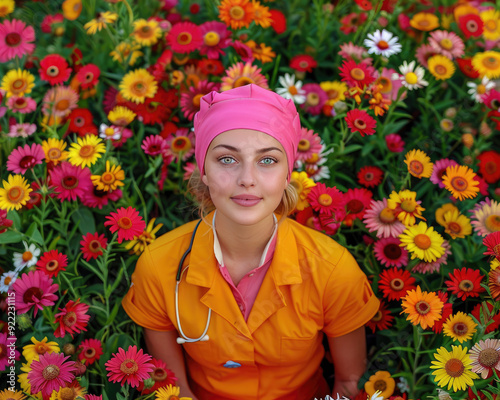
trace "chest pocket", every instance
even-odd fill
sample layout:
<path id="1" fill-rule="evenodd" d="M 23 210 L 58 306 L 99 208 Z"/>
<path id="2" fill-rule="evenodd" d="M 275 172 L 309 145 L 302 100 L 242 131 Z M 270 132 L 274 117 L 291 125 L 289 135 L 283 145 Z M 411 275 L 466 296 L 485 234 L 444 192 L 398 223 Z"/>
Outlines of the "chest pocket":
<path id="1" fill-rule="evenodd" d="M 320 351 L 323 351 L 322 342 L 322 335 L 318 334 L 310 338 L 299 338 L 281 337 L 280 364 L 285 364 L 290 365 L 290 363 L 301 363 L 312 358 L 310 357 Z"/>

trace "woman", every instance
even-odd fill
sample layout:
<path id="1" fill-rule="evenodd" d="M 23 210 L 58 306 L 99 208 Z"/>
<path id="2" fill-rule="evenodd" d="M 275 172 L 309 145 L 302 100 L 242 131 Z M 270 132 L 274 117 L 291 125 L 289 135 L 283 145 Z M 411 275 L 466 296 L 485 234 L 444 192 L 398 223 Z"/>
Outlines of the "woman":
<path id="1" fill-rule="evenodd" d="M 200 204 L 202 219 L 184 225 L 158 238 L 141 256 L 132 278 L 132 285 L 122 303 L 130 318 L 143 327 L 148 353 L 165 361 L 177 376 L 182 395 L 201 400 L 214 399 L 310 399 L 331 394 L 319 366 L 324 356 L 323 335 L 327 335 L 335 370 L 334 395 L 356 395 L 358 381 L 366 367 L 366 351 L 364 325 L 378 311 L 378 303 L 365 276 L 347 250 L 326 235 L 305 227 L 285 217 L 294 209 L 296 194 L 290 181 L 299 139 L 300 120 L 293 102 L 255 85 L 248 85 L 220 93 L 213 92 L 203 97 L 194 122 L 196 138 L 195 156 L 199 170 L 193 174 L 190 185 Z M 179 282 L 176 293 L 176 276 Z"/>

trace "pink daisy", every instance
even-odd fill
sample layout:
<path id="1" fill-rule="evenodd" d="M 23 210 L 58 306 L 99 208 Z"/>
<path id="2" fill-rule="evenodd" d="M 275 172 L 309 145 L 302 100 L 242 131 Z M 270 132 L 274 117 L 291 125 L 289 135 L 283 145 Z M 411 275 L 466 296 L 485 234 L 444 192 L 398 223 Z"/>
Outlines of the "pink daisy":
<path id="1" fill-rule="evenodd" d="M 45 154 L 41 145 L 35 143 L 30 146 L 26 143 L 24 147 L 20 146 L 16 149 L 14 149 L 8 157 L 7 165 L 7 170 L 11 171 L 17 174 L 24 174 L 28 169 L 32 169 L 36 165 L 41 164 L 44 158 L 45 158 Z"/>
<path id="2" fill-rule="evenodd" d="M 233 40 L 230 44 L 236 52 L 237 54 L 243 62 L 248 63 L 252 63 L 254 59 L 252 50 L 249 46 L 238 40 Z"/>
<path id="3" fill-rule="evenodd" d="M 13 112 L 18 112 L 22 114 L 27 114 L 32 112 L 36 110 L 36 101 L 29 97 L 25 97 L 11 96 L 7 101 L 7 107 Z M 28 125 L 32 125 L 36 128 L 36 124 L 25 124 Z"/>
<path id="4" fill-rule="evenodd" d="M 84 400 L 103 400 L 102 397 L 102 395 L 96 395 L 86 394 L 84 398 L 86 399 Z"/>
<path id="5" fill-rule="evenodd" d="M 347 226 L 351 226 L 354 219 L 362 219 L 366 211 L 370 206 L 373 194 L 369 190 L 362 188 L 355 188 L 353 189 L 348 189 L 348 190 L 344 197 L 346 204 L 346 210 L 347 214 L 344 220 Z"/>
<path id="6" fill-rule="evenodd" d="M 314 154 L 319 155 L 323 148 L 320 136 L 312 130 L 302 127 L 300 133 L 300 137 L 295 161 L 300 161 L 307 162 Z"/>
<path id="7" fill-rule="evenodd" d="M 313 187 L 307 196 L 307 199 L 313 210 L 321 214 L 334 215 L 337 220 L 339 216 L 343 216 L 345 203 L 343 197 L 343 193 L 339 191 L 336 187 L 328 187 L 322 183 L 317 183 L 317 186 Z"/>
<path id="8" fill-rule="evenodd" d="M 404 224 L 397 219 L 392 210 L 387 207 L 387 199 L 383 198 L 382 200 L 372 200 L 370 207 L 366 210 L 363 221 L 370 233 L 376 231 L 376 237 L 381 238 L 398 237 L 406 228 Z"/>
<path id="9" fill-rule="evenodd" d="M 428 67 L 428 59 L 433 56 L 440 53 L 434 48 L 434 47 L 429 44 L 421 44 L 417 49 L 415 54 L 415 58 L 417 59 L 420 64 L 426 68 Z"/>
<path id="10" fill-rule="evenodd" d="M 110 382 L 119 382 L 121 385 L 128 384 L 132 387 L 138 387 L 140 382 L 149 378 L 149 374 L 154 370 L 155 365 L 149 362 L 152 360 L 152 356 L 143 353 L 141 348 L 138 352 L 136 345 L 132 346 L 129 346 L 128 350 L 126 351 L 121 348 L 118 349 L 118 353 L 113 354 L 112 358 L 105 363 L 108 378 Z"/>
<path id="11" fill-rule="evenodd" d="M 164 157 L 172 156 L 177 160 L 181 159 L 185 161 L 191 157 L 194 154 L 195 148 L 194 149 L 195 139 L 194 132 L 186 128 L 180 128 L 166 140 L 168 147 L 164 149 L 163 153 L 162 153 Z"/>
<path id="12" fill-rule="evenodd" d="M 406 249 L 400 246 L 401 242 L 398 238 L 390 237 L 382 238 L 375 242 L 374 247 L 374 252 L 375 256 L 379 262 L 386 267 L 400 267 L 408 265 L 408 254 Z"/>
<path id="13" fill-rule="evenodd" d="M 210 82 L 206 80 L 201 80 L 194 86 L 189 87 L 188 91 L 182 93 L 180 101 L 181 110 L 186 118 L 190 121 L 192 121 L 195 114 L 199 111 L 200 107 L 200 103 L 201 97 L 213 91 L 219 91 L 219 84 L 214 82 Z M 221 23 L 222 24 L 225 28 L 225 24 Z"/>
<path id="14" fill-rule="evenodd" d="M 404 151 L 405 142 L 402 140 L 401 136 L 395 133 L 394 133 L 387 135 L 385 138 L 386 144 L 389 150 L 389 151 L 399 153 Z"/>
<path id="15" fill-rule="evenodd" d="M 50 182 L 49 186 L 57 193 L 57 196 L 61 201 L 66 200 L 75 200 L 83 198 L 87 191 L 92 190 L 93 186 L 91 179 L 91 174 L 90 169 L 72 165 L 68 162 L 62 162 L 50 171 Z"/>
<path id="16" fill-rule="evenodd" d="M 457 35 L 455 33 L 443 30 L 437 30 L 430 32 L 429 43 L 435 50 L 449 59 L 458 58 L 462 57 L 464 55 L 464 51 L 465 45 L 461 38 Z"/>
<path id="17" fill-rule="evenodd" d="M 489 234 L 498 230 L 498 222 L 500 219 L 500 202 L 487 198 L 483 201 L 481 201 L 475 205 L 473 209 L 469 210 L 470 213 L 472 213 L 471 219 L 471 223 L 474 228 L 474 231 L 480 236 L 485 236 Z"/>
<path id="18" fill-rule="evenodd" d="M 59 324 L 54 333 L 54 337 L 64 337 L 68 332 L 73 340 L 74 335 L 82 331 L 86 331 L 86 327 L 91 315 L 87 314 L 89 307 L 89 305 L 83 303 L 79 303 L 79 298 L 76 302 L 72 300 L 68 301 L 64 308 L 59 308 L 60 313 L 59 313 L 54 316 L 55 320 L 54 322 Z"/>
<path id="19" fill-rule="evenodd" d="M 6 333 L 0 333 L 0 372 L 5 370 L 14 362 L 10 360 L 20 360 L 20 352 L 16 349 L 15 344 L 17 339 L 15 336 L 11 336 Z M 12 353 L 14 353 L 14 357 L 11 357 Z"/>
<path id="20" fill-rule="evenodd" d="M 184 22 L 180 22 L 174 25 L 167 35 L 166 39 L 172 50 L 176 53 L 184 54 L 200 49 L 204 42 L 204 38 L 200 27 L 193 23 L 188 21 Z"/>
<path id="21" fill-rule="evenodd" d="M 141 147 L 146 154 L 154 157 L 162 154 L 163 152 L 168 146 L 165 140 L 162 136 L 158 135 L 150 135 L 143 140 Z"/>
<path id="22" fill-rule="evenodd" d="M 42 111 L 45 116 L 54 116 L 63 118 L 68 116 L 75 107 L 76 109 L 79 97 L 75 90 L 68 86 L 57 86 L 48 90 L 43 99 L 43 104 Z"/>
<path id="23" fill-rule="evenodd" d="M 35 124 L 27 123 L 21 123 L 17 124 L 12 124 L 9 129 L 9 134 L 8 132 L 7 136 L 12 137 L 21 137 L 25 138 L 32 135 L 36 130 L 36 126 Z"/>
<path id="24" fill-rule="evenodd" d="M 208 21 L 199 26 L 203 37 L 203 43 L 199 50 L 200 55 L 206 55 L 210 59 L 217 59 L 226 53 L 222 50 L 229 46 L 231 41 L 231 32 L 229 31 L 224 23 L 216 21 Z"/>
<path id="25" fill-rule="evenodd" d="M 327 93 L 323 90 L 319 84 L 315 83 L 309 83 L 302 86 L 302 90 L 305 90 L 306 101 L 300 106 L 303 110 L 312 115 L 321 115 L 322 111 L 324 105 L 328 99 Z"/>
<path id="26" fill-rule="evenodd" d="M 344 43 L 340 45 L 340 49 L 341 49 L 338 53 L 340 56 L 346 59 L 353 59 L 357 61 L 361 61 L 363 58 L 368 56 L 368 54 L 365 48 L 364 47 L 355 45 L 351 42 L 347 43 Z"/>
<path id="27" fill-rule="evenodd" d="M 92 364 L 96 361 L 100 359 L 100 357 L 103 353 L 101 341 L 96 339 L 84 339 L 78 347 L 79 354 L 78 355 L 78 359 L 84 364 Z"/>
<path id="28" fill-rule="evenodd" d="M 101 209 L 109 203 L 108 201 L 115 202 L 122 198 L 123 194 L 122 190 L 118 189 L 111 191 L 103 191 L 98 189 L 94 186 L 93 190 L 86 191 L 81 198 L 82 204 L 88 207 Z"/>
<path id="29" fill-rule="evenodd" d="M 11 21 L 5 20 L 0 25 L 0 62 L 4 63 L 16 57 L 16 56 L 20 58 L 27 54 L 29 54 L 33 52 L 35 48 L 35 44 L 29 42 L 35 41 L 35 32 L 32 26 L 28 26 L 22 21 L 14 19 Z"/>
<path id="30" fill-rule="evenodd" d="M 69 356 L 65 357 L 63 353 L 48 352 L 39 356 L 39 360 L 33 360 L 30 366 L 32 368 L 28 373 L 28 379 L 31 386 L 31 392 L 34 393 L 42 392 L 43 398 L 49 398 L 54 390 L 59 390 L 60 387 L 65 387 L 72 382 L 75 377 L 76 368 L 74 366 L 74 362 L 70 360 L 68 362 Z"/>
<path id="31" fill-rule="evenodd" d="M 442 180 L 442 178 L 446 171 L 446 168 L 450 166 L 455 166 L 459 164 L 455 161 L 450 159 L 444 158 L 446 159 L 437 160 L 434 164 L 433 172 L 432 173 L 430 178 L 429 178 L 432 183 L 437 184 L 440 188 L 444 188 L 445 186 Z"/>
<path id="32" fill-rule="evenodd" d="M 146 226 L 144 221 L 137 210 L 130 206 L 126 209 L 123 207 L 119 208 L 116 213 L 112 212 L 109 216 L 106 216 L 107 221 L 104 222 L 104 226 L 110 226 L 111 233 L 118 232 L 118 243 L 122 243 L 123 240 L 132 240 L 135 236 L 139 236 L 144 230 Z"/>
<path id="33" fill-rule="evenodd" d="M 36 317 L 37 311 L 42 309 L 46 306 L 52 306 L 58 298 L 56 294 L 55 294 L 59 288 L 59 284 L 53 284 L 53 280 L 47 275 L 40 271 L 31 271 L 26 274 L 21 275 L 10 288 L 16 294 L 15 299 L 16 310 L 18 314 L 27 313 L 30 309 L 34 307 L 34 316 Z"/>

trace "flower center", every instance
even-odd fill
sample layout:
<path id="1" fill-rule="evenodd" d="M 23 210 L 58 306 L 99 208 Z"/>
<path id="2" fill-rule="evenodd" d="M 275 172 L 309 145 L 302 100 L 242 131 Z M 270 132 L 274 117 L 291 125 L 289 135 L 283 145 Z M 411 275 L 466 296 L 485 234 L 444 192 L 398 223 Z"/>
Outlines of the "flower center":
<path id="1" fill-rule="evenodd" d="M 38 301 L 42 299 L 43 294 L 39 287 L 31 287 L 24 293 L 23 297 L 23 301 L 26 303 L 30 303 L 34 302 L 33 298 L 34 298 Z"/>
<path id="2" fill-rule="evenodd" d="M 445 49 L 446 50 L 451 50 L 453 47 L 453 41 L 448 38 L 443 38 L 440 42 L 441 47 Z"/>
<path id="3" fill-rule="evenodd" d="M 82 83 L 87 83 L 87 84 L 93 81 L 94 77 L 94 74 L 92 72 L 88 72 L 85 76 L 84 78 L 84 82 Z"/>
<path id="4" fill-rule="evenodd" d="M 365 121 L 363 119 L 359 119 L 359 118 L 354 120 L 354 126 L 358 129 L 362 130 L 366 129 L 367 126 Z"/>
<path id="5" fill-rule="evenodd" d="M 498 67 L 499 69 L 499 59 L 496 57 L 487 57 L 482 60 L 482 62 L 484 67 L 488 69 L 491 69 L 496 70 Z"/>
<path id="6" fill-rule="evenodd" d="M 439 64 L 435 66 L 435 72 L 439 75 L 445 75 L 447 73 L 447 69 L 444 65 L 440 64 Z"/>
<path id="7" fill-rule="evenodd" d="M 24 196 L 24 191 L 22 187 L 18 186 L 13 186 L 8 190 L 7 195 L 8 200 L 12 203 L 16 203 L 20 201 Z"/>
<path id="8" fill-rule="evenodd" d="M 422 174 L 424 170 L 424 166 L 423 166 L 422 162 L 421 162 L 417 160 L 412 160 L 410 163 L 409 168 L 411 173 L 418 175 Z"/>
<path id="9" fill-rule="evenodd" d="M 468 280 L 462 280 L 459 284 L 459 289 L 465 292 L 469 292 L 473 290 L 474 289 L 474 285 L 472 281 Z"/>
<path id="10" fill-rule="evenodd" d="M 21 168 L 27 168 L 25 169 L 32 168 L 35 164 L 36 166 L 36 158 L 30 155 L 26 155 L 28 156 L 25 156 L 20 160 L 19 164 Z"/>
<path id="11" fill-rule="evenodd" d="M 415 304 L 415 308 L 417 312 L 421 315 L 425 315 L 431 311 L 431 308 L 429 304 L 425 301 L 421 300 Z"/>
<path id="12" fill-rule="evenodd" d="M 48 262 L 45 267 L 47 271 L 51 272 L 57 270 L 59 264 L 57 260 L 52 260 Z"/>
<path id="13" fill-rule="evenodd" d="M 383 313 L 379 310 L 378 310 L 374 317 L 372 319 L 373 322 L 377 322 L 381 321 L 383 317 Z"/>
<path id="14" fill-rule="evenodd" d="M 94 147 L 91 145 L 85 145 L 81 147 L 79 151 L 79 155 L 83 158 L 87 158 L 93 155 L 94 153 Z"/>
<path id="15" fill-rule="evenodd" d="M 183 136 L 179 136 L 172 141 L 172 146 L 171 144 L 172 151 L 177 153 L 189 151 L 191 147 L 191 142 L 188 137 Z"/>
<path id="16" fill-rule="evenodd" d="M 60 370 L 58 366 L 51 364 L 49 365 L 43 369 L 42 374 L 43 378 L 46 380 L 51 380 L 56 378 L 59 376 Z"/>
<path id="17" fill-rule="evenodd" d="M 191 43 L 192 39 L 192 35 L 188 32 L 181 32 L 177 37 L 177 43 L 180 45 L 187 45 Z"/>
<path id="18" fill-rule="evenodd" d="M 308 105 L 312 107 L 317 106 L 319 103 L 320 99 L 317 93 L 312 92 L 307 95 L 307 99 L 306 100 Z"/>
<path id="19" fill-rule="evenodd" d="M 411 200 L 403 200 L 400 206 L 402 210 L 408 213 L 412 213 L 415 212 L 417 204 L 415 201 Z"/>
<path id="20" fill-rule="evenodd" d="M 475 22 L 477 21 L 469 20 L 466 24 L 466 28 L 469 32 L 474 33 L 478 31 L 479 27 L 479 25 Z"/>
<path id="21" fill-rule="evenodd" d="M 332 197 L 328 194 L 326 193 L 322 193 L 318 198 L 318 200 L 319 204 L 326 207 L 331 205 L 333 201 Z"/>
<path id="22" fill-rule="evenodd" d="M 387 384 L 385 380 L 378 380 L 374 383 L 374 387 L 375 391 L 380 391 L 382 392 L 386 390 L 387 386 Z"/>
<path id="23" fill-rule="evenodd" d="M 87 359 L 91 359 L 91 358 L 95 357 L 96 353 L 96 350 L 92 347 L 90 347 L 85 350 L 84 354 Z"/>
<path id="24" fill-rule="evenodd" d="M 13 32 L 9 32 L 5 37 L 5 41 L 8 46 L 13 47 L 17 47 L 21 42 L 21 36 L 19 33 Z"/>
<path id="25" fill-rule="evenodd" d="M 6 277 L 5 277 L 4 281 L 4 285 L 9 286 L 12 280 L 12 277 L 8 276 Z"/>
<path id="26" fill-rule="evenodd" d="M 60 111 L 64 111 L 64 110 L 68 109 L 69 105 L 70 105 L 69 100 L 65 99 L 61 99 L 63 100 L 58 101 L 55 106 L 56 110 Z"/>
<path id="27" fill-rule="evenodd" d="M 467 334 L 468 330 L 468 325 L 462 322 L 458 322 L 453 325 L 453 329 L 452 329 L 455 334 L 459 336 L 463 336 Z"/>
<path id="28" fill-rule="evenodd" d="M 113 174 L 109 172 L 106 172 L 102 174 L 101 179 L 102 182 L 109 185 L 110 184 L 114 183 L 116 179 L 115 178 L 114 174 Z"/>
<path id="29" fill-rule="evenodd" d="M 450 376 L 455 378 L 460 377 L 463 373 L 465 369 L 464 365 L 463 364 L 459 359 L 453 358 L 449 360 L 448 360 L 445 366 L 446 373 Z"/>
<path id="30" fill-rule="evenodd" d="M 137 32 L 139 37 L 140 36 L 142 38 L 150 38 L 155 35 L 153 31 L 149 25 L 146 25 L 142 27 Z"/>
<path id="31" fill-rule="evenodd" d="M 395 221 L 396 218 L 393 212 L 390 208 L 386 207 L 380 212 L 379 217 L 380 221 L 385 224 L 389 224 Z"/>
<path id="32" fill-rule="evenodd" d="M 462 230 L 460 224 L 459 224 L 456 222 L 450 222 L 448 225 L 448 230 L 453 234 L 459 234 L 461 231 Z"/>
<path id="33" fill-rule="evenodd" d="M 244 19 L 245 13 L 244 9 L 240 6 L 233 6 L 229 11 L 229 12 L 231 19 L 238 20 Z"/>
<path id="34" fill-rule="evenodd" d="M 391 260 L 397 260 L 401 257 L 402 253 L 402 251 L 401 247 L 396 244 L 392 243 L 385 245 L 383 251 L 383 252 L 385 256 Z"/>
<path id="35" fill-rule="evenodd" d="M 486 348 L 479 353 L 478 359 L 481 365 L 489 368 L 493 368 L 500 360 L 500 353 L 496 350 L 492 348 Z"/>
<path id="36" fill-rule="evenodd" d="M 16 99 L 14 103 L 14 108 L 17 109 L 24 109 L 26 106 L 27 108 L 28 103 L 27 99 L 23 97 L 20 97 Z"/>
<path id="37" fill-rule="evenodd" d="M 210 46 L 214 46 L 218 45 L 220 41 L 220 37 L 219 34 L 213 31 L 209 31 L 211 32 L 207 32 L 204 37 L 204 41 L 205 45 Z"/>
<path id="38" fill-rule="evenodd" d="M 74 325 L 77 322 L 76 313 L 72 311 L 68 312 L 67 312 L 65 316 L 63 318 L 63 322 L 65 326 L 70 327 Z"/>
<path id="39" fill-rule="evenodd" d="M 493 32 L 497 29 L 497 24 L 494 19 L 489 19 L 485 24 L 485 28 L 490 31 Z"/>
<path id="40" fill-rule="evenodd" d="M 44 344 L 40 343 L 37 343 L 34 348 L 37 353 L 37 354 L 41 355 L 45 354 L 48 350 L 48 349 Z"/>
<path id="41" fill-rule="evenodd" d="M 477 94 L 479 94 L 480 95 L 485 93 L 486 92 L 486 88 L 483 84 L 479 84 L 476 89 Z"/>
<path id="42" fill-rule="evenodd" d="M 27 81 L 23 79 L 16 79 L 12 84 L 12 91 L 15 93 L 19 93 L 23 91 L 27 88 Z"/>
<path id="43" fill-rule="evenodd" d="M 75 188 L 78 186 L 78 182 L 79 183 L 77 178 L 73 176 L 65 176 L 62 181 L 62 185 L 64 189 L 70 190 Z"/>
<path id="44" fill-rule="evenodd" d="M 365 72 L 360 68 L 356 68 L 358 67 L 354 68 L 350 71 L 350 76 L 354 79 L 360 81 L 364 79 L 365 79 Z"/>
<path id="45" fill-rule="evenodd" d="M 380 77 L 377 81 L 377 85 L 381 86 L 380 91 L 382 93 L 388 93 L 392 91 L 392 84 L 391 80 L 385 77 Z"/>
<path id="46" fill-rule="evenodd" d="M 377 47 L 382 50 L 388 49 L 389 48 L 389 44 L 385 41 L 384 40 L 380 40 L 377 44 Z"/>
<path id="47" fill-rule="evenodd" d="M 424 250 L 430 248 L 432 243 L 428 235 L 424 234 L 419 234 L 415 236 L 414 241 L 417 247 Z"/>
<path id="48" fill-rule="evenodd" d="M 424 19 L 422 20 L 420 20 L 416 23 L 420 26 L 424 28 L 430 25 L 430 22 L 428 20 Z"/>
<path id="49" fill-rule="evenodd" d="M 298 194 L 302 193 L 303 189 L 303 186 L 299 181 L 293 180 L 290 182 L 296 190 Z"/>
<path id="50" fill-rule="evenodd" d="M 104 132 L 107 137 L 110 137 L 114 135 L 115 134 L 115 130 L 111 127 L 107 127 L 109 128 L 106 128 Z"/>
<path id="51" fill-rule="evenodd" d="M 73 388 L 66 387 L 61 389 L 60 390 L 58 394 L 62 400 L 73 400 L 76 398 L 76 394 L 77 394 Z"/>
<path id="52" fill-rule="evenodd" d="M 97 240 L 92 240 L 89 244 L 89 250 L 94 253 L 96 253 L 100 251 L 101 249 L 101 245 L 99 241 Z"/>
<path id="53" fill-rule="evenodd" d="M 291 85 L 288 89 L 289 93 L 292 95 L 297 95 L 298 93 L 298 91 L 295 85 Z"/>
<path id="54" fill-rule="evenodd" d="M 201 107 L 200 106 L 200 103 L 201 99 L 203 96 L 202 94 L 197 94 L 197 95 L 193 97 L 192 104 L 197 108 Z"/>
<path id="55" fill-rule="evenodd" d="M 52 76 L 50 77 L 55 77 L 59 75 L 59 69 L 55 66 L 50 66 L 46 71 L 47 75 Z"/>
<path id="56" fill-rule="evenodd" d="M 413 85 L 417 83 L 418 81 L 418 76 L 413 72 L 409 72 L 405 74 L 405 79 L 408 84 Z"/>
<path id="57" fill-rule="evenodd" d="M 33 258 L 33 254 L 29 251 L 25 251 L 22 255 L 22 257 L 23 261 L 27 262 L 31 260 Z"/>
<path id="58" fill-rule="evenodd" d="M 457 191 L 465 191 L 468 187 L 468 185 L 467 180 L 462 177 L 453 177 L 450 183 L 453 188 Z"/>
<path id="59" fill-rule="evenodd" d="M 154 380 L 157 381 L 162 381 L 167 378 L 168 375 L 165 369 L 159 367 L 154 369 L 151 375 Z"/>
<path id="60" fill-rule="evenodd" d="M 332 90 L 334 89 L 330 90 L 327 93 L 329 99 L 335 99 L 339 96 L 339 92 L 336 90 Z"/>
<path id="61" fill-rule="evenodd" d="M 128 375 L 136 373 L 139 370 L 138 365 L 135 361 L 130 359 L 126 359 L 121 363 L 120 367 L 120 371 Z"/>
<path id="62" fill-rule="evenodd" d="M 129 229 L 131 228 L 133 224 L 131 219 L 127 217 L 123 217 L 118 220 L 118 226 L 122 229 Z"/>
<path id="63" fill-rule="evenodd" d="M 346 206 L 348 211 L 352 214 L 356 214 L 362 211 L 363 211 L 364 207 L 363 203 L 360 200 L 354 199 L 348 202 Z"/>
<path id="64" fill-rule="evenodd" d="M 56 160 L 60 157 L 62 153 L 61 153 L 60 149 L 56 148 L 52 148 L 46 153 L 48 154 L 48 158 L 52 160 Z"/>
<path id="65" fill-rule="evenodd" d="M 298 150 L 304 152 L 310 149 L 311 145 L 309 141 L 310 140 L 305 139 L 301 139 L 299 142 L 298 146 Z"/>
<path id="66" fill-rule="evenodd" d="M 485 225 L 487 229 L 491 232 L 500 231 L 500 215 L 496 215 L 494 214 L 489 216 L 488 216 L 485 221 Z"/>

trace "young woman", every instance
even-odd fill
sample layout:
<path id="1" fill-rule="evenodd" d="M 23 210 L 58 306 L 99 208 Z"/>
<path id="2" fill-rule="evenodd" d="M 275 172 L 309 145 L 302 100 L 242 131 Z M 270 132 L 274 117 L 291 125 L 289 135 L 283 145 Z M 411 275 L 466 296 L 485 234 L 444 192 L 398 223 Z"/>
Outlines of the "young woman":
<path id="1" fill-rule="evenodd" d="M 220 93 L 212 92 L 202 98 L 200 110 L 194 121 L 196 139 L 195 156 L 199 170 L 192 175 L 191 187 L 200 204 L 202 219 L 188 223 L 158 238 L 141 256 L 132 277 L 132 286 L 123 301 L 124 309 L 135 322 L 143 327 L 148 352 L 156 358 L 162 359 L 177 376 L 182 395 L 201 400 L 258 399 L 262 400 L 291 399 L 303 400 L 323 397 L 328 394 L 352 396 L 358 392 L 357 384 L 366 367 L 366 351 L 364 325 L 378 311 L 378 303 L 364 274 L 348 251 L 326 235 L 303 226 L 287 218 L 296 201 L 296 190 L 289 184 L 299 140 L 300 122 L 294 103 L 253 84 Z M 319 366 L 324 356 L 323 334 L 327 336 L 335 370 L 335 384 L 331 392 Z"/>

